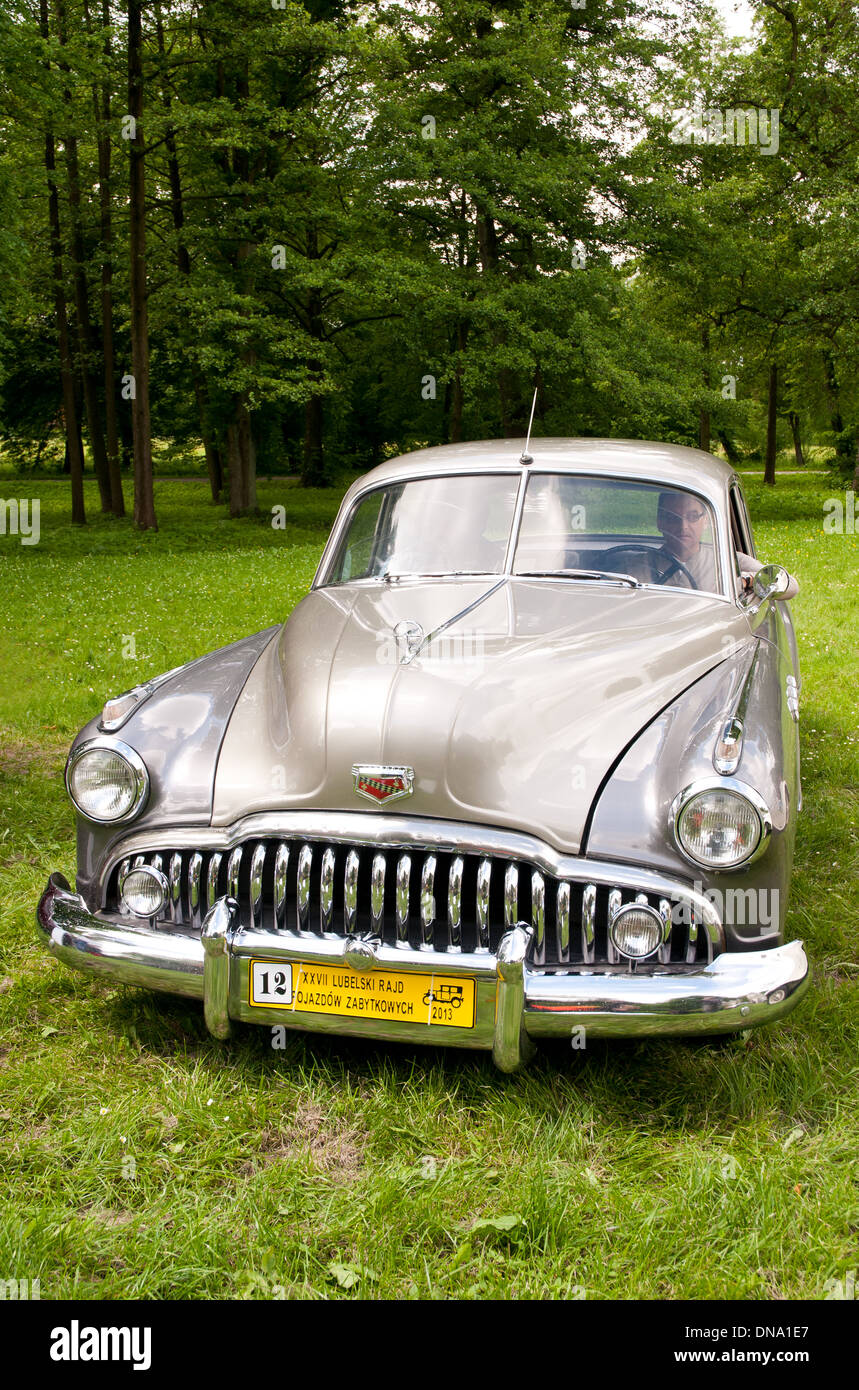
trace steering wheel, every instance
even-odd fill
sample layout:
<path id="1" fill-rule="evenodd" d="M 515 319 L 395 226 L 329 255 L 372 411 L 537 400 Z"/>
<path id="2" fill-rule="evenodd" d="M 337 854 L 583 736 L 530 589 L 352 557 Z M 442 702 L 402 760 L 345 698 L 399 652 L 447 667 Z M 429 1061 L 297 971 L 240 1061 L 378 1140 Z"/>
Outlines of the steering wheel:
<path id="1" fill-rule="evenodd" d="M 680 560 L 675 557 L 664 572 L 660 574 L 657 566 L 656 555 L 652 547 L 644 544 L 631 543 L 612 547 L 602 553 L 603 560 L 618 553 L 628 553 L 646 554 L 650 563 L 651 573 L 654 581 L 659 584 L 664 584 L 675 572 L 680 571 L 685 575 L 689 583 L 690 587 L 697 590 L 698 586 L 694 578 L 688 569 Z"/>
<path id="2" fill-rule="evenodd" d="M 693 589 L 697 589 L 698 585 L 687 567 L 674 556 L 670 565 L 657 580 L 658 583 L 665 584 L 670 577 L 678 570 L 685 575 Z"/>

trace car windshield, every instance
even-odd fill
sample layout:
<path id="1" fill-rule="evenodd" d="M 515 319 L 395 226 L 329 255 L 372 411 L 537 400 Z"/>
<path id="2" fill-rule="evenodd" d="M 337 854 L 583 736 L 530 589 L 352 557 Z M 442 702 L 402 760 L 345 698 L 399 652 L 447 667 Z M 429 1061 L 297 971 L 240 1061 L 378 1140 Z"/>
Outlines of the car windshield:
<path id="1" fill-rule="evenodd" d="M 519 474 L 460 475 L 417 479 L 374 490 L 359 501 L 332 563 L 327 583 L 334 584 L 369 578 L 393 579 L 407 576 L 503 573 L 519 482 Z"/>
<path id="2" fill-rule="evenodd" d="M 586 571 L 594 577 L 626 574 L 644 584 L 721 593 L 715 555 L 713 518 L 709 505 L 690 491 L 642 483 L 577 475 L 534 473 L 529 479 L 512 571 L 521 575 L 560 575 Z"/>
<path id="3" fill-rule="evenodd" d="M 632 589 L 641 583 L 721 595 L 711 507 L 688 489 L 578 474 L 532 472 L 528 479 L 513 559 L 512 574 L 611 583 L 623 577 Z M 410 577 L 503 574 L 516 510 L 520 473 L 460 474 L 404 481 L 375 489 L 357 501 L 324 582 L 334 584 L 371 579 L 393 581 Z"/>

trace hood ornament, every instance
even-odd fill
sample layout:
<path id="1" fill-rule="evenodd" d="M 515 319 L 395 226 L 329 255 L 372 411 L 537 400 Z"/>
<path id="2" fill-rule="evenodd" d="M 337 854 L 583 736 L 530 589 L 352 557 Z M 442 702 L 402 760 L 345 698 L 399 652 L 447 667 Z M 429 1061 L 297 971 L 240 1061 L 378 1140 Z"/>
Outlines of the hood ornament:
<path id="1" fill-rule="evenodd" d="M 378 804 L 413 794 L 414 786 L 414 768 L 406 766 L 400 766 L 365 764 L 357 764 L 352 767 L 354 789 L 357 794 Z"/>
<path id="2" fill-rule="evenodd" d="M 393 630 L 401 660 L 401 664 L 407 664 L 415 654 L 419 651 L 424 639 L 424 632 L 422 627 L 416 620 L 404 619 L 397 623 Z"/>

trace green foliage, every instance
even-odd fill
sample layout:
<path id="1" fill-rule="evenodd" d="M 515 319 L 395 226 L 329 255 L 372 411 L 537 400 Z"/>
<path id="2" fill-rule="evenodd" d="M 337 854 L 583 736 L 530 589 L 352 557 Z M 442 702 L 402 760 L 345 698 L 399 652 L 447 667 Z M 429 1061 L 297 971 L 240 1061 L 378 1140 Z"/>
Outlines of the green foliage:
<path id="1" fill-rule="evenodd" d="M 859 435 L 859 307 L 855 298 L 858 17 L 838 0 L 758 1 L 759 37 L 745 46 L 727 42 L 704 0 L 692 0 L 674 16 L 649 0 L 617 0 L 581 9 L 553 0 L 535 9 L 521 0 L 406 0 L 374 8 L 353 0 L 284 0 L 283 9 L 250 0 L 209 0 L 193 9 L 166 1 L 144 10 L 144 117 L 153 434 L 191 452 L 206 434 L 227 463 L 230 428 L 248 428 L 261 474 L 296 472 L 319 483 L 416 445 L 523 432 L 536 386 L 538 434 L 652 437 L 694 444 L 704 420 L 733 448 L 760 450 L 770 363 L 779 367 L 781 419 L 800 417 L 804 438 L 829 445 L 849 471 Z M 130 365 L 125 12 L 109 5 L 107 36 L 95 0 L 62 0 L 68 37 L 61 43 L 58 0 L 50 0 L 48 41 L 41 39 L 36 0 L 20 0 L 3 11 L 0 116 L 0 439 L 16 465 L 60 465 L 62 424 L 44 158 L 46 133 L 55 133 L 65 292 L 79 371 L 64 138 L 76 135 L 82 196 L 79 215 L 97 358 L 97 309 L 106 259 L 112 265 L 116 392 Z M 759 144 L 677 143 L 672 134 L 678 109 L 778 111 L 779 148 L 766 155 Z M 97 139 L 110 136 L 112 243 L 104 244 Z M 126 456 L 130 447 L 128 402 L 117 398 Z"/>

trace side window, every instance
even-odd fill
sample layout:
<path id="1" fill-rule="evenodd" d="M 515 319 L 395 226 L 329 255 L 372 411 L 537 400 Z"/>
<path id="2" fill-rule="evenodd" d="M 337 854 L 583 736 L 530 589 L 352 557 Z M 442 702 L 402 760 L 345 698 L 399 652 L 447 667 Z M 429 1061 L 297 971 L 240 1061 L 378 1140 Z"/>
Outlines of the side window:
<path id="1" fill-rule="evenodd" d="M 740 506 L 742 515 L 745 522 L 745 529 L 747 534 L 749 545 L 747 553 L 754 558 L 757 558 L 752 527 L 745 498 L 740 487 L 738 490 Z"/>
<path id="2" fill-rule="evenodd" d="M 346 545 L 342 551 L 334 577 L 334 582 L 345 582 L 355 576 L 362 577 L 368 573 L 373 555 L 380 542 L 383 529 L 380 520 L 386 495 L 383 489 L 378 489 L 362 500 L 357 509 L 350 527 Z"/>
<path id="3" fill-rule="evenodd" d="M 734 483 L 731 488 L 731 524 L 735 547 L 752 557 L 756 557 L 752 530 L 746 502 L 739 483 Z"/>
<path id="4" fill-rule="evenodd" d="M 753 544 L 750 529 L 748 525 L 748 515 L 743 498 L 738 485 L 734 484 L 730 490 L 730 518 L 731 530 L 734 552 L 742 552 L 749 555 L 754 556 Z"/>

